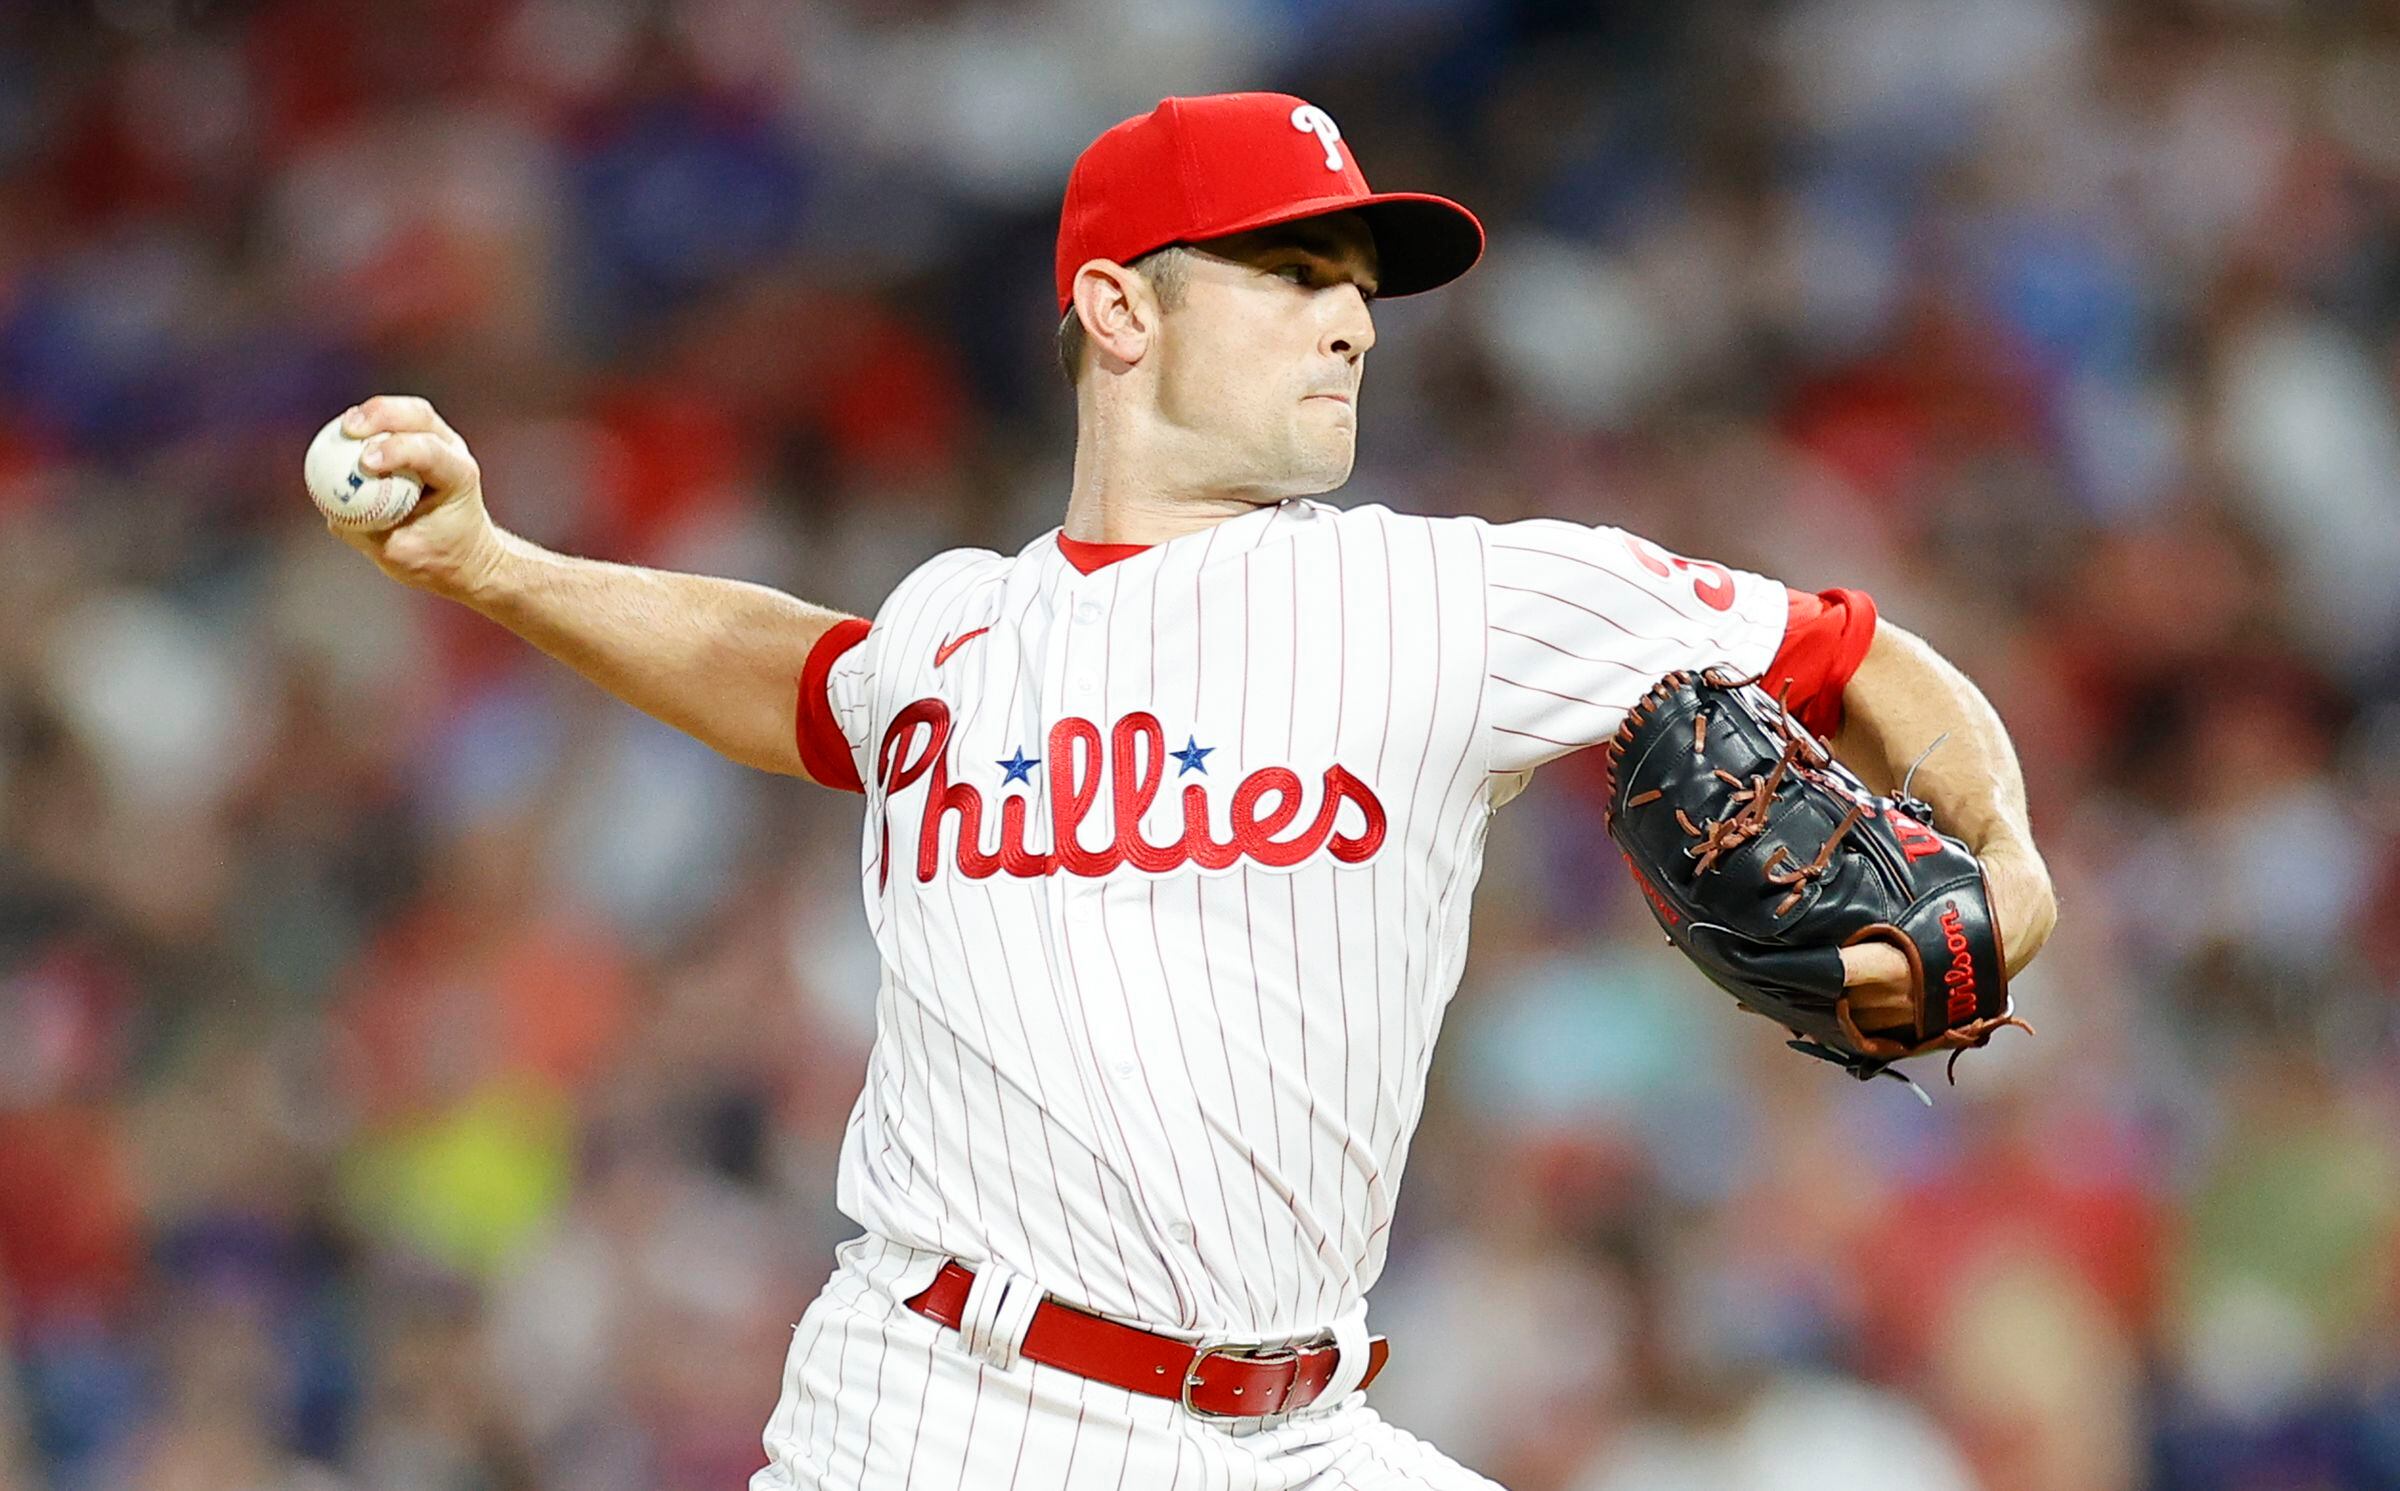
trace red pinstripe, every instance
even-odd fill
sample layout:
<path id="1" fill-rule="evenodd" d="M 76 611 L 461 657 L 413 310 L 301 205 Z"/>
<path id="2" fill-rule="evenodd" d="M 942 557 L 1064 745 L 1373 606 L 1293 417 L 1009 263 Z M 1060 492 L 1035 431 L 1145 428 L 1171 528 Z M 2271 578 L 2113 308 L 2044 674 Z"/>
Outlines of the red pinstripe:
<path id="1" fill-rule="evenodd" d="M 1579 748 L 1587 742 L 1564 741 L 1530 732 L 1503 726 L 1490 727 L 1499 733 L 1543 741 L 1547 744 L 1556 745 L 1570 750 Z"/>
<path id="2" fill-rule="evenodd" d="M 1116 976 L 1117 993 L 1126 1018 L 1126 1028 L 1134 1064 L 1162 1136 L 1171 1130 L 1151 1076 L 1143 1042 L 1134 1038 L 1142 1023 L 1124 979 L 1104 892 L 1096 886 L 1092 893 L 1100 902 L 1099 919 L 1103 943 Z M 1171 1143 L 1165 1145 L 1181 1208 L 1178 1218 L 1188 1226 L 1194 1210 L 1183 1174 L 1180 1147 Z M 1102 697 L 1104 702 L 1110 697 L 1113 678 L 1113 654 L 1103 662 Z M 1163 1258 L 1171 1274 L 1181 1274 L 1181 1265 L 1170 1248 Z M 1111 592 L 1112 608 L 1122 576 L 1118 571 Z M 1103 1086 L 1113 1111 L 1115 1100 L 1114 1092 Z M 1196 1310 L 1176 1323 L 1190 1324 L 1197 1314 Z M 1138 1189 L 1141 1184 L 1141 1170 L 1136 1168 L 1133 1178 Z M 1112 830 L 1121 827 L 1111 822 Z M 1177 1284 L 1179 1295 L 1184 1286 Z"/>
<path id="3" fill-rule="evenodd" d="M 1578 661 L 1616 668 L 1642 677 L 1646 687 L 1651 678 L 1637 665 L 1614 659 L 1590 657 L 1560 646 L 1546 639 L 1513 629 L 1493 624 L 1491 630 L 1528 641 Z"/>
<path id="4" fill-rule="evenodd" d="M 1212 528 L 1201 549 L 1193 579 L 1194 630 L 1193 635 L 1193 697 L 1190 718 L 1198 720 L 1205 692 L 1206 604 L 1206 574 L 1219 530 Z M 1206 930 L 1205 881 L 1195 877 L 1193 932 L 1200 953 L 1204 985 L 1212 1009 L 1221 1006 Z M 1214 1022 L 1226 1075 L 1227 1098 L 1237 1127 L 1246 1130 L 1239 1084 L 1235 1076 L 1231 1045 L 1222 1018 Z M 1265 1181 L 1253 1163 L 1251 1177 L 1259 1222 L 1262 1256 L 1268 1245 Z M 1225 1210 L 1229 1245 L 1234 1230 L 1230 1190 L 1220 1174 L 1220 1199 Z M 1241 1280 L 1246 1307 L 1256 1314 L 1261 1308 L 1253 1282 L 1246 1273 Z M 1159 939 L 1158 921 L 1153 920 L 1152 935 L 1163 978 L 1167 961 L 1165 950 Z M 1157 625 L 1154 588 L 1151 636 L 1153 664 L 1155 668 Z M 1170 1011 L 1182 1044 L 1180 1011 L 1170 1001 Z M 1190 1073 L 1186 1046 L 1187 1081 Z"/>
<path id="5" fill-rule="evenodd" d="M 1054 1123 L 1044 1122 L 1038 1126 L 1043 1143 L 1044 1161 L 1051 1178 L 1050 1193 L 1059 1206 L 1062 1233 L 1080 1299 L 1090 1300 L 1093 1296 L 1082 1262 L 1066 1200 L 1067 1192 L 1053 1142 Z M 995 898 L 987 892 L 985 898 L 986 910 L 993 923 L 992 945 L 1000 948 L 1008 991 L 1022 1031 L 1026 1026 L 1024 1007 L 1014 967 L 1007 962 L 1007 940 L 1002 933 Z M 1036 1099 L 1045 1113 L 1055 1113 L 1039 1063 L 1033 1063 L 1031 1073 Z M 993 1074 L 996 1093 L 1002 1091 L 997 1068 Z M 1030 1228 L 1024 1229 L 1030 1246 Z M 1019 1211 L 1022 1226 L 1022 1202 Z"/>
<path id="6" fill-rule="evenodd" d="M 1688 648 L 1704 647 L 1704 642 L 1683 637 L 1676 633 L 1637 631 L 1609 615 L 1548 591 L 1533 587 L 1509 584 L 1495 581 L 1488 585 L 1489 590 L 1534 596 L 1590 617 L 1627 636 L 1646 641 L 1669 641 Z"/>
<path id="7" fill-rule="evenodd" d="M 903 1471 L 902 1482 L 904 1486 L 913 1485 L 916 1460 L 923 1443 L 926 1412 L 938 1360 L 936 1344 L 929 1340 L 926 1349 L 926 1367 L 920 1390 L 917 1408 L 910 1420 L 912 1431 L 909 1456 Z"/>
<path id="8" fill-rule="evenodd" d="M 1316 1088 L 1311 1076 L 1311 1048 L 1308 1017 L 1307 975 L 1301 961 L 1305 942 L 1299 912 L 1299 877 L 1282 877 L 1291 921 L 1292 986 L 1296 994 L 1294 1003 L 1298 1019 L 1302 1089 L 1309 1095 L 1302 1127 L 1306 1151 L 1309 1196 L 1317 1195 L 1317 1123 Z M 1281 760 L 1293 758 L 1299 711 L 1301 636 L 1299 565 L 1288 551 L 1284 557 L 1291 579 L 1289 633 L 1291 640 L 1289 688 L 1285 713 L 1286 737 Z M 1323 1288 L 1321 1280 L 1313 1313 L 1323 1314 Z M 1296 1291 L 1291 1313 L 1301 1313 Z"/>
<path id="9" fill-rule="evenodd" d="M 1623 708 L 1615 705 L 1527 683 L 1498 674 L 1488 674 L 1489 680 L 1532 692 L 1541 693 L 1560 700 L 1599 709 Z"/>
<path id="10" fill-rule="evenodd" d="M 974 1446 L 974 1433 L 986 1395 L 981 1391 L 989 1368 L 979 1362 L 976 1373 L 978 1390 L 972 1395 L 967 1426 L 963 1437 L 959 1479 L 955 1491 L 964 1491 L 968 1471 L 975 1465 Z"/>
<path id="11" fill-rule="evenodd" d="M 1371 922 L 1369 945 L 1374 950 L 1376 1027 L 1375 1106 L 1370 1116 L 1369 1149 L 1378 1148 L 1383 1108 L 1380 1098 L 1385 1078 L 1385 1027 L 1387 990 L 1382 952 L 1381 918 L 1383 865 L 1380 858 L 1369 865 Z M 1381 780 L 1389 746 L 1393 701 L 1394 654 L 1388 650 L 1384 657 L 1384 711 L 1377 738 L 1374 779 Z M 1375 529 L 1383 561 L 1382 635 L 1393 635 L 1394 615 L 1390 541 L 1387 528 Z M 1404 980 L 1400 991 L 1405 998 L 1406 987 Z"/>
<path id="12" fill-rule="evenodd" d="M 1029 1395 L 1025 1403 L 1025 1415 L 1020 1424 L 1017 1451 L 1011 1467 L 1009 1482 L 1009 1491 L 1015 1491 L 1023 1469 L 1025 1450 L 1029 1441 L 1035 1403 Z M 971 1452 L 968 1459 L 972 1460 Z"/>
<path id="13" fill-rule="evenodd" d="M 867 1413 L 865 1441 L 860 1453 L 860 1470 L 858 1485 L 863 1491 L 872 1456 L 875 1433 L 880 1424 L 884 1374 L 888 1361 L 890 1338 L 889 1334 L 879 1332 L 874 1396 Z M 887 1322 L 890 1312 L 888 1307 L 885 1311 Z"/>

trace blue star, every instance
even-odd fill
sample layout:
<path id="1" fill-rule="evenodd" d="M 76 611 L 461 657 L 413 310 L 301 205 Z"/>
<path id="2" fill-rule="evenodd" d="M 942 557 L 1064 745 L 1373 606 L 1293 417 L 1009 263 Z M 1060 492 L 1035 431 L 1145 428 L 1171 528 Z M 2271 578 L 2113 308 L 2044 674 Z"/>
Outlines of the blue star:
<path id="1" fill-rule="evenodd" d="M 1019 747 L 1013 753 L 1012 759 L 995 762 L 1007 772 L 1003 787 L 1013 782 L 1025 782 L 1030 785 L 1029 773 L 1033 767 L 1039 764 L 1039 758 L 1026 758 Z"/>
<path id="2" fill-rule="evenodd" d="M 1197 770 L 1206 775 L 1204 758 L 1217 748 L 1201 748 L 1196 745 L 1196 737 L 1187 735 L 1187 745 L 1182 751 L 1168 753 L 1181 763 L 1178 776 Z"/>

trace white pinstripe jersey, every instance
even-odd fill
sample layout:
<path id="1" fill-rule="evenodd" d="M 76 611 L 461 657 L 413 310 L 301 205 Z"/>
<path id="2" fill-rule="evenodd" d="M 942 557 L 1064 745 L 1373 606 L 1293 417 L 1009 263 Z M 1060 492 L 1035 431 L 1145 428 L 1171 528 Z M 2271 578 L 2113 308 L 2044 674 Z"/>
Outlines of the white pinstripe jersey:
<path id="1" fill-rule="evenodd" d="M 1158 1328 L 1263 1339 L 1312 1333 L 1357 1301 L 1377 1277 L 1436 1033 L 1461 973 L 1488 818 L 1542 761 L 1605 738 L 1662 672 L 1712 662 L 1762 671 L 1786 633 L 1787 592 L 1775 581 L 1673 556 L 1617 530 L 1544 520 L 1499 524 L 1289 500 L 1081 573 L 1049 533 L 1014 555 L 948 551 L 916 570 L 829 666 L 819 750 L 836 727 L 868 796 L 862 860 L 868 916 L 883 959 L 876 1042 L 840 1160 L 839 1205 L 874 1234 L 970 1260 L 996 1258 L 1070 1303 Z"/>

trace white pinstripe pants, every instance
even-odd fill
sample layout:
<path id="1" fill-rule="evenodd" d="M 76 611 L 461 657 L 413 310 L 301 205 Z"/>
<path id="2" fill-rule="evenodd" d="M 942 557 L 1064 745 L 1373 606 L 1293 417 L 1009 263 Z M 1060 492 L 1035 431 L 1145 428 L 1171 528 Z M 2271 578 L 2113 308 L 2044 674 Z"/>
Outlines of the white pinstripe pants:
<path id="1" fill-rule="evenodd" d="M 764 1435 L 769 1464 L 752 1478 L 749 1491 L 1001 1491 L 1448 1491 L 1502 1491 L 1376 1415 L 1355 1392 L 1338 1406 L 1238 1424 L 1195 1418 L 1170 1401 L 1139 1395 L 1023 1359 L 1005 1372 L 961 1348 L 958 1333 L 906 1309 L 900 1302 L 929 1282 L 941 1258 L 871 1237 L 844 1246 L 839 1269 L 797 1326 L 777 1407 Z"/>

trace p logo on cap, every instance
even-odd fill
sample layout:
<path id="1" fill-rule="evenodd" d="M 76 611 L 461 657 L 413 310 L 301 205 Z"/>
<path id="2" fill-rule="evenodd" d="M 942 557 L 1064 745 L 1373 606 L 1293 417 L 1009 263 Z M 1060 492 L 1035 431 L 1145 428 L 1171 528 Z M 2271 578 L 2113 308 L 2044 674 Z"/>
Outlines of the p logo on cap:
<path id="1" fill-rule="evenodd" d="M 1164 99 L 1153 112 L 1123 121 L 1102 134 L 1079 156 L 1068 181 L 1054 264 L 1058 308 L 1067 311 L 1077 270 L 1095 258 L 1125 263 L 1170 244 L 1199 242 L 1333 213 L 1355 212 L 1367 227 L 1377 248 L 1379 298 L 1432 290 L 1465 272 L 1480 256 L 1485 241 L 1481 225 L 1467 209 L 1446 198 L 1427 194 L 1372 192 L 1329 112 L 1298 97 L 1277 93 L 1241 93 Z M 1294 132 L 1315 137 L 1323 153 L 1295 147 Z"/>
<path id="2" fill-rule="evenodd" d="M 1337 145 L 1341 137 L 1340 130 L 1328 113 L 1313 105 L 1303 104 L 1293 110 L 1291 117 L 1292 126 L 1298 131 L 1314 133 L 1323 144 L 1327 170 L 1339 172 L 1343 164 Z"/>

